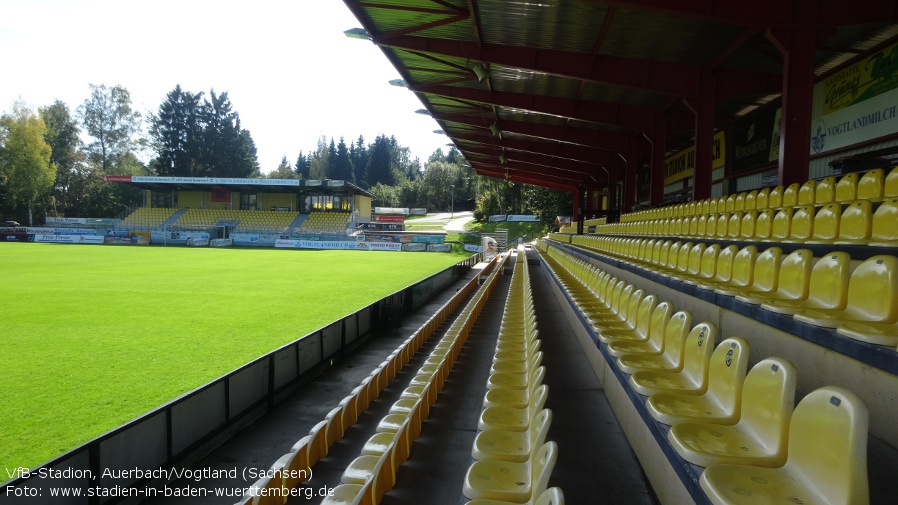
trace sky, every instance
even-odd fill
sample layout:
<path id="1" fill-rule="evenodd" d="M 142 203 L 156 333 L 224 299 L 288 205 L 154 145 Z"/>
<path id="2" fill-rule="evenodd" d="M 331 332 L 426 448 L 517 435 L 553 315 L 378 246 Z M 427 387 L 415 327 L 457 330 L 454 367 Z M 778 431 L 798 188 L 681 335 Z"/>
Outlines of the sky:
<path id="1" fill-rule="evenodd" d="M 7 112 L 18 99 L 35 109 L 60 99 L 73 111 L 90 96 L 89 84 L 121 85 L 129 90 L 134 108 L 144 114 L 157 111 L 166 94 L 180 84 L 185 91 L 228 93 L 234 109 L 240 116 L 243 128 L 250 131 L 256 145 L 262 173 L 273 171 L 285 155 L 292 166 L 299 152 L 313 152 L 321 135 L 338 141 L 343 135 L 347 145 L 361 134 L 369 145 L 378 134 L 392 135 L 424 163 L 433 151 L 446 147 L 449 138 L 432 132 L 440 126 L 429 116 L 414 113 L 424 107 L 413 92 L 387 83 L 400 77 L 380 49 L 369 42 L 345 37 L 344 30 L 362 26 L 341 0 L 261 0 L 226 2 L 205 0 L 0 0 L 0 111 Z"/>

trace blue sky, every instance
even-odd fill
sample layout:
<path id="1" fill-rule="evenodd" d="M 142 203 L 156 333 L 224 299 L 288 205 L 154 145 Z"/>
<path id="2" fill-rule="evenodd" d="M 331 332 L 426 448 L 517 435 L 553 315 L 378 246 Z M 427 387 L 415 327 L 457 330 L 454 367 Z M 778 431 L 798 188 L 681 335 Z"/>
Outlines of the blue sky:
<path id="1" fill-rule="evenodd" d="M 369 42 L 347 38 L 342 31 L 361 26 L 341 0 L 254 0 L 250 2 L 225 2 L 205 0 L 114 1 L 110 0 L 1 0 L 0 5 L 0 53 L 3 57 L 0 85 L 0 110 L 7 112 L 18 98 L 35 109 L 61 99 L 73 110 L 89 96 L 89 83 L 125 86 L 130 92 L 134 106 L 142 112 L 155 111 L 167 93 L 178 84 L 191 92 L 227 91 L 245 129 L 250 130 L 257 147 L 263 173 L 273 170 L 285 154 L 292 165 L 300 151 L 313 151 L 320 135 L 350 141 L 363 134 L 368 144 L 380 133 L 393 135 L 423 161 L 435 150 L 448 144 L 448 138 L 432 132 L 440 127 L 429 117 L 413 113 L 422 107 L 413 92 L 387 84 L 400 76 L 379 49 Z"/>

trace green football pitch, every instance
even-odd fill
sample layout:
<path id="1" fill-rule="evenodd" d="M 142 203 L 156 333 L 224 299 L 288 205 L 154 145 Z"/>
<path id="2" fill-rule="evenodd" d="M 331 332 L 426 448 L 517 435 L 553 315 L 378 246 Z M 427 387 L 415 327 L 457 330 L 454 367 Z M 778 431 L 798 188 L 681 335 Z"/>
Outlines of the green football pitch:
<path id="1" fill-rule="evenodd" d="M 468 254 L 149 247 L 0 243 L 0 468 L 33 467 L 228 372 L 249 361 L 464 259 Z"/>

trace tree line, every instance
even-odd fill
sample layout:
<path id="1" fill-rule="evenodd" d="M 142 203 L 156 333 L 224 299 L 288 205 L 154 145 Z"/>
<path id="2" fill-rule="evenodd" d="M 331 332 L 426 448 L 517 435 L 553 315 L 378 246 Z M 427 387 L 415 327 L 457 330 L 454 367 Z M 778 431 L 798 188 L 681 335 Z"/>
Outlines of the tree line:
<path id="1" fill-rule="evenodd" d="M 477 176 L 457 150 L 435 151 L 424 164 L 392 136 L 381 134 L 368 144 L 362 136 L 348 142 L 320 136 L 315 149 L 307 154 L 301 151 L 292 166 L 284 155 L 278 167 L 265 176 L 260 168 L 251 132 L 244 128 L 226 92 L 193 93 L 177 86 L 164 97 L 157 110 L 143 115 L 132 107 L 129 91 L 122 86 L 90 85 L 90 95 L 74 110 L 59 100 L 36 111 L 17 101 L 11 110 L 0 116 L 0 216 L 33 225 L 42 221 L 39 216 L 115 217 L 141 203 L 142 193 L 128 185 L 104 183 L 104 175 L 152 175 L 190 177 L 338 179 L 353 183 L 374 195 L 375 206 L 422 207 L 435 211 L 454 208 L 453 201 L 461 207 L 476 205 L 480 215 L 533 212 L 553 218 L 569 202 L 562 193 Z"/>

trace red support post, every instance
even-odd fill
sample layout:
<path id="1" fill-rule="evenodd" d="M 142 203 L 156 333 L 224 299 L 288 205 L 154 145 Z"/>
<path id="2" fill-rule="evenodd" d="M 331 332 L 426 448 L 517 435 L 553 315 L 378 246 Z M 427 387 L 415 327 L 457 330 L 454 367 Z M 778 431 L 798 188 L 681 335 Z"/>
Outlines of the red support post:
<path id="1" fill-rule="evenodd" d="M 693 177 L 693 201 L 710 198 L 713 157 L 713 141 L 716 111 L 716 100 L 712 97 L 700 97 L 690 106 L 696 114 L 695 143 L 695 157 Z"/>
<path id="2" fill-rule="evenodd" d="M 652 143 L 652 160 L 650 169 L 651 179 L 650 201 L 652 208 L 661 205 L 664 195 L 664 181 L 666 173 L 666 167 L 665 163 L 666 153 L 666 133 L 663 129 L 654 132 L 651 139 L 649 139 Z"/>

